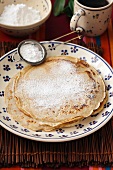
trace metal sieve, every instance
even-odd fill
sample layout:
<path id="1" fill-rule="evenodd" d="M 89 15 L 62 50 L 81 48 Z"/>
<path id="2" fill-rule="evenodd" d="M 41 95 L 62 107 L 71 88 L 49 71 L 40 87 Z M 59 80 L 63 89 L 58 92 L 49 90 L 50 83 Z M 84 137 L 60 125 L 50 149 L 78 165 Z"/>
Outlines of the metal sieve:
<path id="1" fill-rule="evenodd" d="M 17 51 L 12 57 L 12 60 L 16 62 L 19 62 L 17 61 L 23 60 L 28 63 L 32 65 L 38 65 L 44 62 L 46 58 L 47 54 L 47 50 L 48 50 L 50 49 L 45 49 L 45 47 L 39 42 L 31 39 L 27 39 L 22 41 L 18 44 L 17 49 Z M 21 50 L 24 45 L 27 49 L 27 45 L 30 45 L 31 46 L 31 50 L 32 52 L 32 47 L 34 47 L 41 52 L 42 56 L 40 60 L 37 58 L 37 62 L 36 59 L 34 62 L 31 58 L 30 62 L 29 59 L 27 59 L 25 54 L 24 53 L 23 55 Z M 78 39 L 82 39 L 83 37 L 83 35 L 78 35 L 78 36 L 71 39 L 65 42 L 60 43 L 62 44 L 65 44 L 69 42 L 78 38 Z M 62 36 L 59 37 L 53 40 L 49 41 L 49 42 L 58 40 L 59 39 L 66 36 L 76 32 L 77 31 L 72 31 L 74 32 L 71 32 Z M 20 58 L 19 60 L 15 60 L 14 55 L 15 57 L 15 54 L 18 54 Z M 59 43 L 57 46 L 56 44 L 56 47 L 60 45 Z M 32 58 L 32 53 L 30 54 L 31 56 Z"/>
<path id="2" fill-rule="evenodd" d="M 36 41 L 34 40 L 28 39 L 26 40 L 25 40 L 19 43 L 18 47 L 17 48 L 17 52 L 21 59 L 22 60 L 23 60 L 28 63 L 32 65 L 38 65 L 44 62 L 46 58 L 47 53 L 45 47 L 43 45 Z M 33 47 L 34 48 L 35 46 L 35 50 L 36 49 L 40 52 L 41 52 L 42 57 L 41 55 L 41 57 L 37 56 L 37 59 L 35 61 L 31 59 L 30 60 L 26 58 L 25 54 L 22 54 L 22 50 L 21 50 L 24 45 L 26 49 L 28 45 L 29 48 L 30 48 L 32 49 L 28 49 L 30 51 L 31 50 L 31 52 Z M 31 53 L 30 55 L 32 55 Z"/>

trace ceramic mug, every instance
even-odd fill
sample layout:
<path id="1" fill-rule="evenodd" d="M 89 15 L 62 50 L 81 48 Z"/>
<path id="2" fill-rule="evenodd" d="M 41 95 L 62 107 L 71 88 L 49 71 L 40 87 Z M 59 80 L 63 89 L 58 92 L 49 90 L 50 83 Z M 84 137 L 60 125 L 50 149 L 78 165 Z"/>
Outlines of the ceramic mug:
<path id="1" fill-rule="evenodd" d="M 72 31 L 76 30 L 76 31 L 81 33 L 87 36 L 97 36 L 103 34 L 106 30 L 108 26 L 112 11 L 112 0 L 106 0 L 108 1 L 108 5 L 102 7 L 94 8 L 82 5 L 82 4 L 77 1 L 79 0 L 74 0 L 74 14 L 71 19 L 70 24 L 70 28 Z"/>

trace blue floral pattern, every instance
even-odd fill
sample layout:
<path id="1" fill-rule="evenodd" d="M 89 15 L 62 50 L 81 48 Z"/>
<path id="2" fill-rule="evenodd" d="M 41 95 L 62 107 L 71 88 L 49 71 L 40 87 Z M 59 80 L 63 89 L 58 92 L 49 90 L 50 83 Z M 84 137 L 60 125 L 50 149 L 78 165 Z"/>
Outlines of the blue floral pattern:
<path id="1" fill-rule="evenodd" d="M 46 137 L 53 137 L 55 135 L 51 134 L 45 134 Z"/>
<path id="2" fill-rule="evenodd" d="M 11 128 L 17 129 L 19 127 L 15 125 L 11 125 L 10 124 Z"/>
<path id="3" fill-rule="evenodd" d="M 103 117 L 108 115 L 109 113 L 107 110 L 104 114 L 103 112 L 102 115 Z"/>
<path id="4" fill-rule="evenodd" d="M 3 119 L 8 121 L 12 121 L 11 120 L 8 116 L 5 116 L 7 117 L 3 116 Z"/>
<path id="5" fill-rule="evenodd" d="M 7 82 L 11 79 L 10 78 L 7 74 L 6 76 L 3 76 L 3 80 L 6 82 Z"/>
<path id="6" fill-rule="evenodd" d="M 53 44 L 55 43 L 50 43 L 52 44 L 48 45 L 50 51 L 51 49 L 51 51 L 56 49 L 55 45 Z"/>
<path id="7" fill-rule="evenodd" d="M 61 50 L 61 55 L 68 55 L 68 53 L 69 55 L 68 50 Z"/>
<path id="8" fill-rule="evenodd" d="M 67 135 L 63 135 L 59 136 L 61 138 L 65 138 L 69 136 Z"/>
<path id="9" fill-rule="evenodd" d="M 109 102 L 107 102 L 104 106 L 104 108 L 106 108 L 110 107 L 111 103 Z"/>
<path id="10" fill-rule="evenodd" d="M 4 91 L 0 91 L 0 97 L 4 97 Z"/>
<path id="11" fill-rule="evenodd" d="M 92 63 L 96 63 L 98 61 L 98 57 L 96 56 L 95 56 L 90 59 L 92 59 Z"/>
<path id="12" fill-rule="evenodd" d="M 16 64 L 16 69 L 21 70 L 24 68 L 22 64 Z"/>
<path id="13" fill-rule="evenodd" d="M 95 124 L 99 121 L 94 121 L 96 120 L 93 121 L 88 124 L 93 125 Z"/>
<path id="14" fill-rule="evenodd" d="M 3 112 L 7 112 L 7 108 L 2 108 L 3 110 Z"/>
<path id="15" fill-rule="evenodd" d="M 112 75 L 110 74 L 106 75 L 105 76 L 105 80 L 110 80 L 112 77 Z"/>
<path id="16" fill-rule="evenodd" d="M 97 69 L 97 71 L 100 75 L 101 73 L 100 69 Z"/>
<path id="17" fill-rule="evenodd" d="M 113 92 L 110 92 L 109 97 L 113 97 Z"/>
<path id="18" fill-rule="evenodd" d="M 59 128 L 61 129 L 57 129 L 56 131 L 59 135 L 59 133 L 64 133 L 65 131 L 66 130 Z"/>
<path id="19" fill-rule="evenodd" d="M 41 135 L 37 134 L 31 134 L 35 137 L 41 137 Z"/>
<path id="20" fill-rule="evenodd" d="M 14 59 L 12 59 L 12 55 L 8 55 L 8 61 L 10 62 L 14 62 Z"/>
<path id="21" fill-rule="evenodd" d="M 108 95 L 108 100 L 106 104 L 105 103 L 104 108 L 101 112 L 84 119 L 77 123 L 74 127 L 66 128 L 60 128 L 56 130 L 54 130 L 50 132 L 45 132 L 41 130 L 35 132 L 22 126 L 9 115 L 4 101 L 4 94 L 5 88 L 12 77 L 21 70 L 28 64 L 21 60 L 18 64 L 17 62 L 16 64 L 14 60 L 12 60 L 12 56 L 15 54 L 16 50 L 5 55 L 6 56 L 0 59 L 1 64 L 0 71 L 0 124 L 4 126 L 6 129 L 10 130 L 18 135 L 31 139 L 39 141 L 47 141 L 52 142 L 52 141 L 56 142 L 65 141 L 73 139 L 77 139 L 83 137 L 92 133 L 100 128 L 106 123 L 107 123 L 112 116 L 113 114 L 113 71 L 106 61 L 105 61 L 100 57 L 94 53 L 87 49 L 78 45 L 72 44 L 63 44 L 59 42 L 43 42 L 43 44 L 47 50 L 47 57 L 50 56 L 63 56 L 61 55 L 76 57 L 82 60 L 86 61 L 90 64 L 95 67 L 99 74 L 101 74 L 105 82 Z M 91 97 L 93 96 L 89 96 L 87 97 Z"/>
<path id="22" fill-rule="evenodd" d="M 21 128 L 21 131 L 25 132 L 29 132 L 29 130 L 25 128 Z"/>
<path id="23" fill-rule="evenodd" d="M 74 131 L 69 133 L 72 135 L 74 135 L 78 133 L 77 131 Z"/>
<path id="24" fill-rule="evenodd" d="M 92 130 L 93 129 L 89 127 L 85 129 L 84 128 L 84 132 L 87 132 Z"/>
<path id="25" fill-rule="evenodd" d="M 9 67 L 9 65 L 3 65 L 3 70 L 8 71 L 12 68 Z"/>
<path id="26" fill-rule="evenodd" d="M 107 90 L 108 92 L 111 88 L 112 90 L 112 86 L 109 84 L 108 83 Z"/>
<path id="27" fill-rule="evenodd" d="M 81 60 L 87 61 L 86 58 L 87 57 L 82 56 L 84 57 L 80 57 Z"/>
<path id="28" fill-rule="evenodd" d="M 75 47 L 71 47 L 71 51 L 72 53 L 76 53 L 78 50 L 77 46 L 73 46 Z"/>
<path id="29" fill-rule="evenodd" d="M 78 124 L 74 126 L 78 129 L 81 128 L 82 128 L 85 126 L 82 124 Z"/>

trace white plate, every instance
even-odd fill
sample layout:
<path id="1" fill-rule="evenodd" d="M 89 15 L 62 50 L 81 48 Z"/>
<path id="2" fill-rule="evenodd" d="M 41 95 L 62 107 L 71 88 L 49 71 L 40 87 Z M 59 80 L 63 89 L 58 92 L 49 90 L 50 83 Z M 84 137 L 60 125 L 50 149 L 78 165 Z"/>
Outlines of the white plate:
<path id="1" fill-rule="evenodd" d="M 105 60 L 95 53 L 85 48 L 78 45 L 72 44 L 63 44 L 60 42 L 48 42 L 44 41 L 46 42 L 42 42 L 45 47 L 47 50 L 47 56 L 56 56 L 63 55 L 76 57 L 85 60 L 90 64 L 95 67 L 102 76 L 106 84 L 106 86 L 108 93 L 108 100 L 104 107 L 103 111 L 98 114 L 95 116 L 91 116 L 83 120 L 73 127 L 69 128 L 64 128 L 55 130 L 51 132 L 45 132 L 43 131 L 35 132 L 29 129 L 26 129 L 19 124 L 19 123 L 12 119 L 10 115 L 7 113 L 6 106 L 4 100 L 4 90 L 6 86 L 11 78 L 13 76 L 27 65 L 24 61 L 18 62 L 12 62 L 11 58 L 14 53 L 15 53 L 17 49 L 15 49 L 3 56 L 0 60 L 0 123 L 4 128 L 13 133 L 22 137 L 27 138 L 33 140 L 49 142 L 60 142 L 72 140 L 84 137 L 96 131 L 106 124 L 109 121 L 113 114 L 113 70 L 110 66 Z M 18 57 L 17 55 L 14 57 Z"/>

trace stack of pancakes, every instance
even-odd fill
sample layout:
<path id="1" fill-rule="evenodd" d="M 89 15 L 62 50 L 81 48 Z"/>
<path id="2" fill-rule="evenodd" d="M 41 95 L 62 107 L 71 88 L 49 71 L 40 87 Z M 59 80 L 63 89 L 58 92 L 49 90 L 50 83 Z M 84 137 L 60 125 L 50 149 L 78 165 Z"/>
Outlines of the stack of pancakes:
<path id="1" fill-rule="evenodd" d="M 49 57 L 43 64 L 36 66 L 29 66 L 25 67 L 22 71 L 18 72 L 10 81 L 8 85 L 5 90 L 5 100 L 7 105 L 8 113 L 12 115 L 13 119 L 17 121 L 26 128 L 34 130 L 39 130 L 50 131 L 57 128 L 68 127 L 74 126 L 78 121 L 91 115 L 99 112 L 102 110 L 107 99 L 106 93 L 105 84 L 102 78 L 94 68 L 86 62 L 77 58 L 66 56 L 61 56 L 57 57 Z"/>

